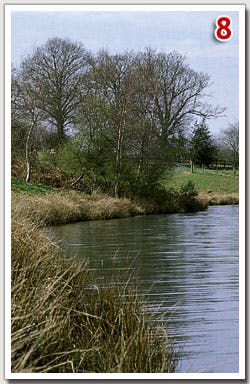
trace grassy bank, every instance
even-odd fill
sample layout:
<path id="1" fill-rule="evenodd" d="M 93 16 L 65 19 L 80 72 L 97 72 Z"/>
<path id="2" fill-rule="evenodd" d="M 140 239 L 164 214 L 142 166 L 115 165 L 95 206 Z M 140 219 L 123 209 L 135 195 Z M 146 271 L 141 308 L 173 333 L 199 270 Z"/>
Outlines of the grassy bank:
<path id="1" fill-rule="evenodd" d="M 203 192 L 199 192 L 201 193 L 198 193 L 197 200 L 206 204 L 210 206 L 213 205 L 238 205 L 239 203 L 239 195 L 236 193 L 229 194 L 223 193 L 211 192 L 207 193 Z"/>
<path id="2" fill-rule="evenodd" d="M 127 217 L 144 213 L 144 209 L 127 199 L 117 199 L 102 195 L 87 195 L 73 191 L 54 191 L 46 194 L 40 194 L 34 193 L 30 194 L 12 192 L 12 201 L 14 205 L 25 212 L 26 212 L 27 216 L 49 225 L 61 224 L 78 221 L 117 218 Z"/>
<path id="3" fill-rule="evenodd" d="M 239 175 L 234 173 L 232 170 L 218 170 L 220 171 L 205 169 L 204 171 L 200 168 L 195 168 L 192 174 L 189 167 L 184 167 L 180 166 L 175 168 L 172 173 L 171 177 L 166 179 L 164 183 L 167 187 L 178 189 L 181 185 L 189 180 L 193 182 L 195 186 L 199 193 L 207 193 L 209 192 L 225 194 L 238 194 L 239 188 Z"/>
<path id="4" fill-rule="evenodd" d="M 206 209 L 208 205 L 238 204 L 239 200 L 238 193 L 226 193 L 218 186 L 216 191 L 209 190 L 210 183 L 205 181 L 212 179 L 214 184 L 214 175 L 196 174 L 185 174 L 179 172 L 174 175 L 167 182 L 168 191 L 158 189 L 156 197 L 138 201 L 132 201 L 126 198 L 115 198 L 99 193 L 94 193 L 90 195 L 80 192 L 72 190 L 59 189 L 41 185 L 29 184 L 19 181 L 12 181 L 12 201 L 15 206 L 24 211 L 28 217 L 48 225 L 62 224 L 79 221 L 117 218 L 121 218 L 144 214 L 187 212 L 193 212 Z M 202 188 L 200 183 L 198 188 L 189 182 L 194 181 L 193 176 L 202 180 Z M 236 190 L 237 180 L 234 180 L 234 190 Z"/>
<path id="5" fill-rule="evenodd" d="M 190 167 L 183 167 L 181 166 L 174 169 L 170 178 L 163 180 L 163 185 L 169 188 L 179 189 L 183 183 L 190 181 L 194 184 L 198 192 L 197 199 L 201 202 L 207 203 L 209 205 L 239 204 L 239 175 L 234 173 L 232 170 L 213 170 L 197 168 L 194 169 L 194 173 L 191 173 Z"/>
<path id="6" fill-rule="evenodd" d="M 62 256 L 62 252 L 54 242 L 48 238 L 42 225 L 36 219 L 31 220 L 26 205 L 16 204 L 15 198 L 12 205 L 12 367 L 12 372 L 158 372 L 171 372 L 175 370 L 176 360 L 173 351 L 173 342 L 168 339 L 166 332 L 165 324 L 157 325 L 151 321 L 150 315 L 144 313 L 142 304 L 138 298 L 135 290 L 128 289 L 124 282 L 124 289 L 109 281 L 102 287 L 97 287 L 94 274 L 89 271 L 86 263 L 68 259 Z"/>
<path id="7" fill-rule="evenodd" d="M 27 216 L 40 221 L 47 225 L 61 224 L 78 221 L 107 219 L 116 218 L 122 218 L 136 215 L 158 213 L 168 213 L 196 211 L 206 209 L 207 203 L 196 198 L 196 194 L 192 186 L 188 186 L 181 187 L 178 191 L 170 190 L 166 192 L 163 188 L 156 191 L 156 195 L 149 198 L 138 201 L 132 201 L 126 198 L 115 198 L 99 193 L 86 194 L 72 190 L 59 189 L 16 181 L 12 181 L 12 200 L 14 205 L 26 212 Z"/>

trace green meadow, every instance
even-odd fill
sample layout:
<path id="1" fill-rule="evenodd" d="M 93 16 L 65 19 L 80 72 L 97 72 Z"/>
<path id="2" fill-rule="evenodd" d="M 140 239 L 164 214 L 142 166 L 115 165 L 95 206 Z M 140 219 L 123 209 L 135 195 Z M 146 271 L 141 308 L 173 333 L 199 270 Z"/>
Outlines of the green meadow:
<path id="1" fill-rule="evenodd" d="M 196 188 L 199 193 L 210 193 L 233 194 L 238 194 L 239 190 L 239 175 L 238 170 L 235 175 L 233 170 L 213 170 L 207 169 L 195 168 L 192 174 L 190 167 L 184 167 L 180 166 L 175 168 L 162 182 L 167 188 L 171 188 L 178 189 L 189 180 L 193 182 Z"/>

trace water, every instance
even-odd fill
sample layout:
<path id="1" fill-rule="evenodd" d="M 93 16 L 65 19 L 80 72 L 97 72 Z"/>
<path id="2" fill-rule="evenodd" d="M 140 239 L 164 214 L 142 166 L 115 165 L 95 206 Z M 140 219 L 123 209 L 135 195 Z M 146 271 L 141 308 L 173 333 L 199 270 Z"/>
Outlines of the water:
<path id="1" fill-rule="evenodd" d="M 100 283 L 103 275 L 113 275 L 118 279 L 129 266 L 134 272 L 139 293 L 143 294 L 147 293 L 147 304 L 162 313 L 167 312 L 169 320 L 168 327 L 169 333 L 175 336 L 177 347 L 181 345 L 183 351 L 178 368 L 178 372 L 221 372 L 230 373 L 239 371 L 238 350 L 238 302 L 239 263 L 238 244 L 238 206 L 217 206 L 211 207 L 206 211 L 193 214 L 155 215 L 105 221 L 95 221 L 70 224 L 54 228 L 56 234 L 76 257 L 89 259 L 90 267 L 99 271 Z"/>

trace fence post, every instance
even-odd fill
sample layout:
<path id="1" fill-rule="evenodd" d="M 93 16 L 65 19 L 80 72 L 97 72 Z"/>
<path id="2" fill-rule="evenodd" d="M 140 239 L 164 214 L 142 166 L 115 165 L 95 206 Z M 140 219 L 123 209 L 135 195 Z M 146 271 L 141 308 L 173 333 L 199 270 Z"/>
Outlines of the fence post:
<path id="1" fill-rule="evenodd" d="M 194 164 L 192 160 L 190 160 L 191 169 L 191 173 L 195 172 L 194 171 Z"/>

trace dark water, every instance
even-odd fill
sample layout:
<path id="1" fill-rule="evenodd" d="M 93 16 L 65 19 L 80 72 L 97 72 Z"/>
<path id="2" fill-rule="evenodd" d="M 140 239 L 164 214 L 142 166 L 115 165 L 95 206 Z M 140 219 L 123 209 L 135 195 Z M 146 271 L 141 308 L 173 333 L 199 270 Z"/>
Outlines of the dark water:
<path id="1" fill-rule="evenodd" d="M 96 221 L 71 224 L 55 228 L 56 234 L 71 252 L 80 258 L 89 258 L 91 268 L 97 268 L 100 274 L 100 284 L 102 276 L 112 274 L 117 278 L 123 275 L 126 268 L 133 269 L 140 294 L 147 293 L 147 302 L 153 306 L 156 311 L 169 313 L 168 332 L 176 337 L 177 346 L 182 346 L 183 351 L 178 368 L 178 372 L 239 372 L 238 351 L 238 264 L 239 260 L 238 249 L 238 207 L 232 206 L 211 207 L 206 211 L 193 214 L 184 214 L 144 216 L 106 221 Z"/>

